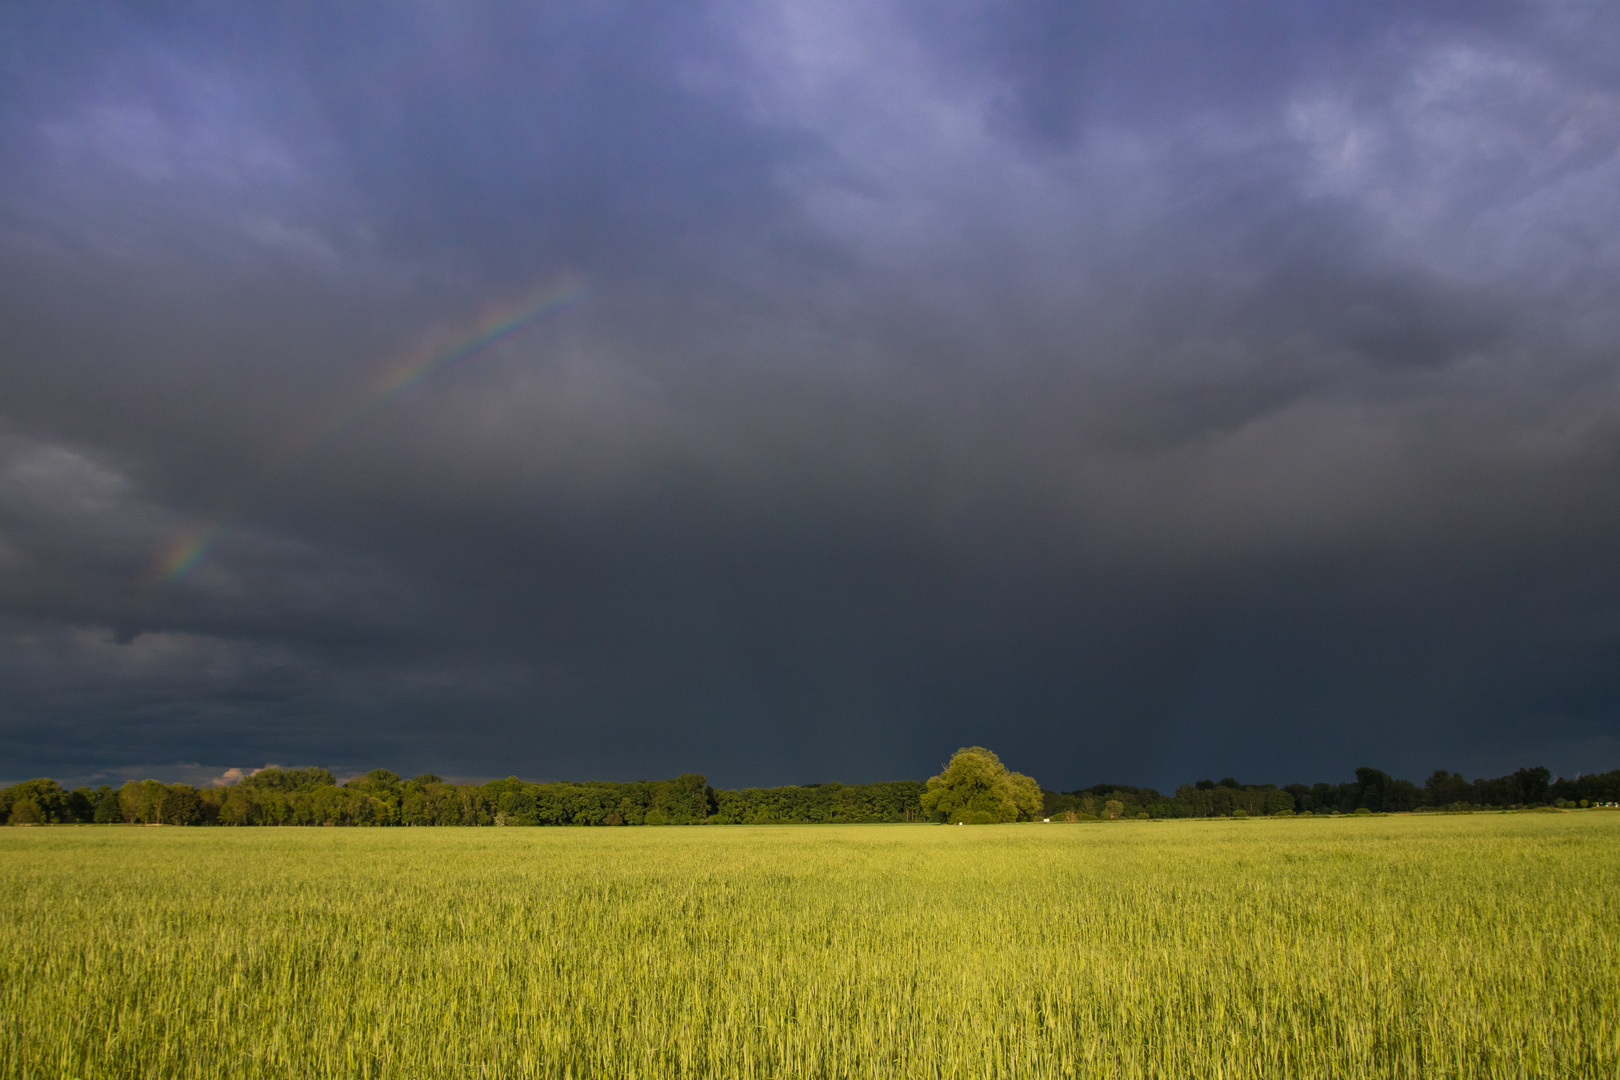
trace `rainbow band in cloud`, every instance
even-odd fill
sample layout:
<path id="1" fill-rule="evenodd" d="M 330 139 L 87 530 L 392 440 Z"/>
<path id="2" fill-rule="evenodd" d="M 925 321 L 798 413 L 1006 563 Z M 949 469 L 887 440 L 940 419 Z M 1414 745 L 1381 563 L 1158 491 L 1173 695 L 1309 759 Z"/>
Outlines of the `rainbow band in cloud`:
<path id="1" fill-rule="evenodd" d="M 201 560 L 221 532 L 224 525 L 217 524 L 210 527 L 202 534 L 190 537 L 184 537 L 172 545 L 162 564 L 163 575 L 166 580 L 173 580 L 182 577 Z"/>
<path id="2" fill-rule="evenodd" d="M 538 300 L 520 310 L 488 318 L 470 335 L 448 349 L 404 364 L 381 380 L 368 407 L 406 390 L 437 370 L 463 359 L 507 337 L 526 326 L 571 305 L 584 297 L 585 291 L 583 284 L 569 282 L 550 290 Z"/>
<path id="3" fill-rule="evenodd" d="M 263 483 L 270 483 L 348 431 L 371 410 L 411 388 L 435 372 L 467 358 L 507 338 L 526 327 L 582 300 L 588 291 L 578 279 L 568 279 L 542 290 L 536 299 L 533 293 L 514 309 L 511 305 L 487 314 L 470 333 L 449 346 L 408 358 L 383 376 L 363 399 L 285 458 L 281 464 L 267 471 Z M 233 509 L 242 502 L 239 497 L 206 528 L 175 540 L 159 563 L 162 581 L 179 580 L 202 561 L 222 534 Z"/>

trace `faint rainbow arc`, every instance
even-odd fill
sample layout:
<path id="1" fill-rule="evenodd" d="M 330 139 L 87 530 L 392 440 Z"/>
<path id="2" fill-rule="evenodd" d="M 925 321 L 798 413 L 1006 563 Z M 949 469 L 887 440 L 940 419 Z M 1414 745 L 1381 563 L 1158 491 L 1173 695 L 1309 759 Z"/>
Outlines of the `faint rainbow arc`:
<path id="1" fill-rule="evenodd" d="M 527 325 L 583 299 L 587 291 L 583 284 L 571 282 L 548 291 L 542 298 L 517 312 L 491 318 L 471 335 L 448 349 L 402 367 L 382 380 L 367 407 L 394 396 L 420 381 L 434 371 L 464 358 L 505 338 Z"/>
<path id="2" fill-rule="evenodd" d="M 588 291 L 583 282 L 571 279 L 547 289 L 540 297 L 516 309 L 486 316 L 473 332 L 448 347 L 406 361 L 384 375 L 355 407 L 351 408 L 267 472 L 261 484 L 271 483 L 324 447 L 341 437 L 370 411 L 408 390 L 435 372 L 474 355 L 534 323 L 582 300 Z M 236 499 L 207 526 L 183 536 L 170 545 L 160 562 L 160 577 L 163 582 L 177 581 L 199 564 L 222 535 L 229 519 L 242 500 Z"/>

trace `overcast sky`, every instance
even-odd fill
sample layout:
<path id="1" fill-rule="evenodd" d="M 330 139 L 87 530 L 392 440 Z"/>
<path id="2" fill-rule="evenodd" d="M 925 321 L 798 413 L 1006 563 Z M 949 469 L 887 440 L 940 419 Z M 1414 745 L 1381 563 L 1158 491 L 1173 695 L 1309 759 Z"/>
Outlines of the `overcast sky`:
<path id="1" fill-rule="evenodd" d="M 985 744 L 1047 786 L 1343 779 L 1364 763 L 1419 780 L 1441 766 L 1479 777 L 1540 763 L 1566 775 L 1620 767 L 1620 16 L 1610 0 L 1142 0 L 470 3 L 0 5 L 0 779 L 193 779 L 269 762 L 474 777 L 635 779 L 703 771 L 716 786 L 928 777 L 958 745 Z"/>

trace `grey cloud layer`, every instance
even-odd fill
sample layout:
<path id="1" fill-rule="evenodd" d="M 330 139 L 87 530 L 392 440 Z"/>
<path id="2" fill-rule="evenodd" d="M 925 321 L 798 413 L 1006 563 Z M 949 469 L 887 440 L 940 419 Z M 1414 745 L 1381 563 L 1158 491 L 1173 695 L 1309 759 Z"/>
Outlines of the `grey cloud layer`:
<path id="1" fill-rule="evenodd" d="M 1335 776 L 1368 761 L 1398 770 L 1613 767 L 1616 751 L 1616 315 L 1620 116 L 1613 15 L 1596 5 L 1162 5 L 1103 5 L 628 5 L 347 7 L 255 15 L 219 10 L 10 13 L 0 187 L 0 569 L 8 774 L 290 760 L 484 774 L 627 776 L 700 768 L 727 783 L 923 774 L 960 742 L 986 742 L 1049 784 L 1186 780 L 1190 771 Z M 415 349 L 467 335 L 485 313 L 561 270 L 585 276 L 588 300 L 371 410 L 291 472 L 275 468 Z M 162 581 L 164 552 L 220 522 L 219 542 L 188 576 Z"/>

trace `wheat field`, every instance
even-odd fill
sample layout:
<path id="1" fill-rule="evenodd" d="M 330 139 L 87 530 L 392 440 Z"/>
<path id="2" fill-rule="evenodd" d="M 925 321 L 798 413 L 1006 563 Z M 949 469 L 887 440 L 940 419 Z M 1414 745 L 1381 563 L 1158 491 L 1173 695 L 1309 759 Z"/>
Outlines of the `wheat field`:
<path id="1" fill-rule="evenodd" d="M 90 826 L 0 830 L 0 984 L 4 1013 L 0 1068 L 5 1077 L 1199 1077 L 1614 1077 L 1620 1074 L 1620 813 L 1579 813 L 1044 825 L 450 829 L 197 829 Z"/>

